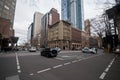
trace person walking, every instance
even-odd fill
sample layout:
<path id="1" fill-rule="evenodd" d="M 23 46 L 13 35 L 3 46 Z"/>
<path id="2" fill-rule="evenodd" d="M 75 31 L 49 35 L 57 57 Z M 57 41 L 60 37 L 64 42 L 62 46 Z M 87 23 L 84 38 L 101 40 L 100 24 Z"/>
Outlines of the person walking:
<path id="1" fill-rule="evenodd" d="M 97 48 L 95 48 L 96 53 L 97 55 Z"/>

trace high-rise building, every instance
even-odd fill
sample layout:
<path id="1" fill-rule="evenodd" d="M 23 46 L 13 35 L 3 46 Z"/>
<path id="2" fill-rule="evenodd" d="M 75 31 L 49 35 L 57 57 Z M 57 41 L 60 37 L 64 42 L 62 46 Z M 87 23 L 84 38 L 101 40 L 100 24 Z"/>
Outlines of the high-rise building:
<path id="1" fill-rule="evenodd" d="M 0 0 L 0 50 L 4 50 L 4 51 L 8 50 L 12 50 L 13 47 L 14 49 L 15 43 L 17 46 L 16 42 L 17 44 L 18 37 L 15 37 L 14 34 L 13 23 L 14 25 L 14 17 L 15 13 L 16 1 L 18 0 Z"/>
<path id="2" fill-rule="evenodd" d="M 90 25 L 91 27 L 90 20 L 88 19 L 84 21 L 84 24 L 85 28 L 84 29 L 86 33 L 90 36 L 91 34 Z"/>
<path id="3" fill-rule="evenodd" d="M 35 12 L 34 16 L 33 27 L 33 36 L 34 38 L 37 37 L 38 34 L 40 34 L 41 28 L 41 19 L 43 16 L 43 14 L 39 12 Z"/>
<path id="4" fill-rule="evenodd" d="M 37 48 L 38 47 L 39 49 L 40 43 L 41 29 L 42 28 L 41 25 L 41 19 L 43 16 L 43 14 L 39 12 L 35 12 L 34 15 L 33 20 L 33 24 L 32 22 L 28 29 L 28 35 L 27 35 L 29 46 L 35 46 Z"/>
<path id="5" fill-rule="evenodd" d="M 50 26 L 54 24 L 60 20 L 60 16 L 57 10 L 53 8 L 52 8 L 49 13 L 49 26 Z"/>
<path id="6" fill-rule="evenodd" d="M 15 12 L 16 2 L 18 0 L 0 0 L 0 17 L 7 19 L 10 19 L 10 21 L 12 24 L 13 25 L 14 20 L 14 16 Z"/>
<path id="7" fill-rule="evenodd" d="M 8 30 L 10 30 L 6 32 L 11 32 L 11 35 L 9 36 L 14 36 L 14 28 L 13 30 L 14 17 L 16 4 L 16 0 L 0 0 L 0 16 L 2 20 L 3 18 L 5 22 L 5 20 L 8 21 L 9 20 L 10 25 Z M 3 33 L 5 32 L 1 33 L 3 36 L 4 34 Z M 0 22 L 1 24 L 3 23 L 1 22 Z M 1 25 L 1 27 L 2 27 L 2 26 Z M 4 26 L 4 28 L 5 28 L 5 27 Z"/>
<path id="8" fill-rule="evenodd" d="M 49 22 L 49 13 L 47 13 L 42 17 L 41 22 L 42 26 L 41 31 L 41 36 L 40 43 L 41 47 L 43 47 L 47 46 L 47 42 L 48 32 L 47 33 Z"/>
<path id="9" fill-rule="evenodd" d="M 84 13 L 83 8 L 83 0 L 62 0 L 61 3 L 61 8 L 62 20 L 63 20 L 67 21 L 72 24 L 72 26 L 80 30 L 84 30 L 84 22 L 83 11 Z"/>
<path id="10" fill-rule="evenodd" d="M 42 17 L 41 22 L 42 26 L 41 31 L 41 39 L 40 43 L 41 47 L 45 47 L 49 45 L 47 44 L 48 42 L 48 26 L 50 28 L 52 25 L 60 21 L 59 14 L 56 9 L 52 8 L 51 10 Z"/>
<path id="11" fill-rule="evenodd" d="M 33 24 L 32 22 L 28 28 L 27 37 L 27 39 L 29 44 L 31 45 L 32 44 L 33 32 Z"/>

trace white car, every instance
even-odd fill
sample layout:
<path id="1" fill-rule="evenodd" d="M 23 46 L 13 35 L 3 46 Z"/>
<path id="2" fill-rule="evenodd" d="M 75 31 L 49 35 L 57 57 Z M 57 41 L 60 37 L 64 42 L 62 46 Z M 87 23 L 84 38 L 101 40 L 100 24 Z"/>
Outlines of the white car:
<path id="1" fill-rule="evenodd" d="M 90 49 L 92 54 L 93 52 L 94 54 L 97 53 L 97 49 L 96 48 L 92 48 Z"/>
<path id="2" fill-rule="evenodd" d="M 31 52 L 36 52 L 36 47 L 32 47 L 28 50 Z"/>
<path id="3" fill-rule="evenodd" d="M 83 53 L 91 53 L 91 51 L 88 47 L 84 47 L 82 50 Z"/>
<path id="4" fill-rule="evenodd" d="M 84 47 L 82 50 L 83 53 L 93 53 L 93 54 L 97 53 L 97 52 L 96 48 L 91 48 L 91 49 L 88 47 Z"/>

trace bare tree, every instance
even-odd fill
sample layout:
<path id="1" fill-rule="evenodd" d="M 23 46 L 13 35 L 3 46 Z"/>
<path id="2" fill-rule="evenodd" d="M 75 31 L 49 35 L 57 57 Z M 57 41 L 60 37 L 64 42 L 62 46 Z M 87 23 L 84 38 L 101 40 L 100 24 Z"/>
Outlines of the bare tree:
<path id="1" fill-rule="evenodd" d="M 110 34 L 110 26 L 109 28 L 110 24 L 109 26 L 109 21 L 107 17 L 106 10 L 110 8 L 115 5 L 114 1 L 112 0 L 96 0 L 95 5 L 96 3 L 97 9 L 97 10 L 101 10 L 102 11 L 101 15 L 98 16 L 90 20 L 91 24 L 92 32 L 90 33 L 95 34 L 97 34 L 99 38 L 100 43 L 100 47 L 102 47 L 102 44 L 103 38 L 105 35 L 106 34 Z"/>
<path id="2" fill-rule="evenodd" d="M 97 34 L 99 38 L 100 43 L 99 47 L 102 47 L 102 39 L 105 34 L 106 28 L 106 26 L 105 28 L 106 24 L 104 20 L 104 16 L 102 15 L 100 16 L 99 16 L 90 20 L 92 32 L 91 30 L 92 35 L 93 34 Z"/>

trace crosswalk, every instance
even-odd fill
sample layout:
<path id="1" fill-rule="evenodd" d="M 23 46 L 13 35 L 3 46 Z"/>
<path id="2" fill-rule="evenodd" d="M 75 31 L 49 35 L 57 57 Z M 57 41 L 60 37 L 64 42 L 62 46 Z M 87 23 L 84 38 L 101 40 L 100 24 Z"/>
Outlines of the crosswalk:
<path id="1" fill-rule="evenodd" d="M 58 53 L 58 56 L 54 59 L 60 60 L 64 60 L 75 59 L 79 59 L 91 56 L 95 55 L 99 55 L 97 54 L 88 54 L 90 53 L 86 54 L 88 53 L 83 53 L 80 51 L 71 51 L 67 50 L 69 51 L 60 51 L 62 52 Z M 39 51 L 35 52 L 26 52 L 28 51 L 24 52 L 19 52 L 18 50 L 17 54 L 18 52 L 18 56 L 29 56 L 36 55 L 40 55 L 40 52 Z M 15 56 L 15 52 L 9 52 L 5 53 L 0 53 L 0 57 L 14 57 Z"/>
<path id="2" fill-rule="evenodd" d="M 19 77 L 19 75 L 15 75 L 7 77 L 6 76 L 5 80 L 20 80 Z"/>
<path id="3" fill-rule="evenodd" d="M 77 59 L 81 59 L 94 56 L 104 54 L 102 53 L 95 54 L 89 53 L 83 53 L 80 51 L 63 51 L 59 53 L 58 56 L 54 59 L 61 60 L 66 60 Z M 63 54 L 62 55 L 62 53 L 63 53 Z"/>
<path id="4" fill-rule="evenodd" d="M 38 52 L 29 53 L 29 52 L 16 52 L 17 53 L 18 53 L 18 56 L 27 56 L 36 55 L 40 55 L 40 53 Z M 0 53 L 0 57 L 15 57 L 15 52 L 10 52 L 6 52 L 8 53 Z"/>

